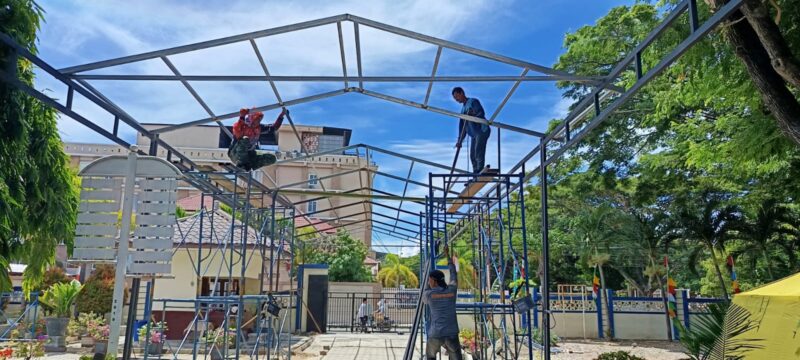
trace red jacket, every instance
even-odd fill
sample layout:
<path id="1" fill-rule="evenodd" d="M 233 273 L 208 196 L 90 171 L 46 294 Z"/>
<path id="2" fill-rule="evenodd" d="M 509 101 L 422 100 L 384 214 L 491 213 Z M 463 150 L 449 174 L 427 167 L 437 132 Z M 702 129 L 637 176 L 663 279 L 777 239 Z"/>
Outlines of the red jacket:
<path id="1" fill-rule="evenodd" d="M 238 140 L 245 136 L 254 141 L 258 141 L 262 131 L 260 122 L 263 117 L 263 113 L 259 112 L 255 112 L 248 115 L 247 110 L 242 110 L 238 121 L 234 124 L 233 129 L 234 138 Z M 281 126 L 283 119 L 283 114 L 280 114 L 273 124 L 267 126 L 264 130 L 268 132 L 277 130 Z M 245 116 L 249 116 L 250 120 L 249 126 L 245 120 Z"/>

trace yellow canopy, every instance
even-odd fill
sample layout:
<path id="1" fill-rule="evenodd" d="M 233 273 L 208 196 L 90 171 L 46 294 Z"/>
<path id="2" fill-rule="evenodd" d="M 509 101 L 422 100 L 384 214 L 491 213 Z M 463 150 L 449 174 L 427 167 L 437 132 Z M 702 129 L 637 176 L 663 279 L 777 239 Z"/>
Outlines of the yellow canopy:
<path id="1" fill-rule="evenodd" d="M 746 309 L 751 313 L 750 319 L 759 323 L 758 327 L 742 335 L 746 339 L 759 339 L 755 342 L 763 347 L 746 353 L 746 359 L 765 359 L 769 360 L 788 359 L 800 359 L 800 272 L 793 275 L 752 290 L 735 295 L 732 302 Z"/>

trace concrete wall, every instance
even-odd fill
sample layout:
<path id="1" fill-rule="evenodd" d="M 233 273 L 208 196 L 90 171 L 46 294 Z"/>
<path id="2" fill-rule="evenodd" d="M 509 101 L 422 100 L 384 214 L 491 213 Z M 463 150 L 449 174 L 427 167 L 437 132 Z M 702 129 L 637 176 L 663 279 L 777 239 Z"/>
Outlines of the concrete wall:
<path id="1" fill-rule="evenodd" d="M 182 247 L 173 255 L 172 271 L 169 277 L 157 279 L 154 283 L 153 294 L 153 299 L 194 299 L 199 294 L 202 280 L 196 277 L 196 266 L 199 253 L 199 249 L 195 247 Z M 205 274 L 204 277 L 216 277 L 225 278 L 229 276 L 228 267 L 225 262 L 230 261 L 230 250 L 224 253 L 217 249 L 204 248 L 201 272 Z M 247 294 L 259 294 L 259 276 L 262 263 L 260 256 L 245 257 L 250 263 L 245 272 L 246 279 L 243 291 Z M 282 271 L 280 280 L 275 273 L 274 278 L 281 283 L 289 283 L 288 272 Z M 233 277 L 238 278 L 241 274 L 240 265 L 235 265 L 233 271 Z M 153 310 L 163 310 L 163 302 L 153 302 Z M 241 258 L 238 254 L 234 253 L 234 263 L 240 264 Z M 209 250 L 211 255 L 207 258 Z M 223 262 L 223 253 L 225 258 Z"/>
<path id="2" fill-rule="evenodd" d="M 352 293 L 357 295 L 361 294 L 365 294 L 371 297 L 376 296 L 380 296 L 382 287 L 379 283 L 371 283 L 349 282 L 329 282 L 329 292 L 334 293 Z"/>

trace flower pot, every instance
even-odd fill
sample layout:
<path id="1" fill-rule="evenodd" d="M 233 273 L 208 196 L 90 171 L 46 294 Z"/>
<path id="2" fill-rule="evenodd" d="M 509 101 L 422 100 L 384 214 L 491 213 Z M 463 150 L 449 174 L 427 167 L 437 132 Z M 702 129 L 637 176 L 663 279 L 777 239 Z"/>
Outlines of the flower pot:
<path id="1" fill-rule="evenodd" d="M 223 359 L 223 355 L 222 350 L 218 348 L 215 346 L 210 349 L 210 359 L 213 360 L 221 360 Z"/>
<path id="2" fill-rule="evenodd" d="M 80 339 L 81 347 L 91 347 L 95 346 L 96 342 L 94 338 L 90 336 L 84 336 Z"/>
<path id="3" fill-rule="evenodd" d="M 95 342 L 94 347 L 94 353 L 106 354 L 107 352 L 108 344 L 107 340 L 105 341 L 101 341 Z"/>
<path id="4" fill-rule="evenodd" d="M 163 353 L 164 342 L 160 342 L 156 343 L 150 342 L 148 343 L 147 344 L 147 351 L 149 355 L 159 355 Z"/>
<path id="5" fill-rule="evenodd" d="M 45 318 L 46 327 L 47 333 L 50 337 L 55 336 L 64 337 L 66 334 L 68 324 L 70 319 L 68 318 Z"/>

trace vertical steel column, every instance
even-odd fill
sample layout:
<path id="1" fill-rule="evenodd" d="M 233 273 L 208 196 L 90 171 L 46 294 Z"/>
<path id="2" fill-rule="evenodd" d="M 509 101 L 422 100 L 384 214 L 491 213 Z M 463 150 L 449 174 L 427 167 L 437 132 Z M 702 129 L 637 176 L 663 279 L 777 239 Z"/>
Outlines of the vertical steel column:
<path id="1" fill-rule="evenodd" d="M 276 213 L 275 208 L 276 198 L 278 194 L 277 191 L 272 193 L 271 216 L 270 222 L 271 220 L 270 243 L 270 260 L 269 277 L 268 282 L 269 284 L 268 289 L 268 293 L 272 291 L 273 287 L 273 265 L 272 260 L 274 257 L 274 248 L 273 244 L 275 236 L 276 222 Z M 268 321 L 268 335 L 270 336 L 270 340 L 273 340 L 274 335 L 273 320 Z M 266 350 L 266 354 L 265 359 L 270 359 L 271 355 L 271 350 L 272 346 L 268 346 Z"/>
<path id="2" fill-rule="evenodd" d="M 699 22 L 697 10 L 697 0 L 688 0 L 688 11 L 691 31 L 694 32 L 699 28 Z"/>
<path id="3" fill-rule="evenodd" d="M 547 167 L 546 163 L 547 159 L 547 144 L 543 139 L 539 148 L 540 155 L 540 175 L 541 197 L 542 237 L 542 260 L 543 264 L 542 289 L 543 302 L 542 317 L 542 332 L 544 359 L 550 360 L 550 352 L 551 348 L 550 337 L 550 296 L 549 283 L 550 279 L 549 270 L 549 241 L 548 216 Z M 530 320 L 529 323 L 529 330 L 528 334 L 530 335 Z"/>

